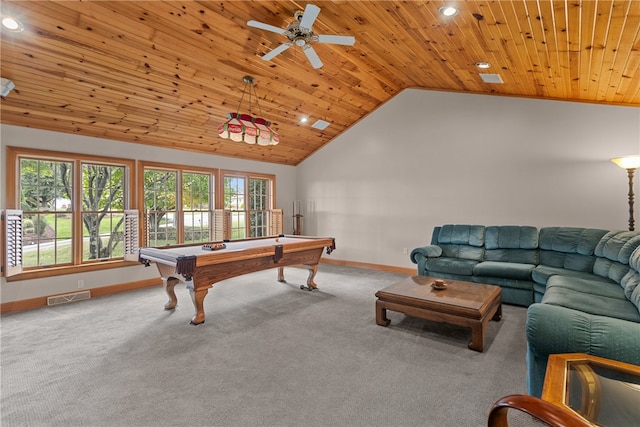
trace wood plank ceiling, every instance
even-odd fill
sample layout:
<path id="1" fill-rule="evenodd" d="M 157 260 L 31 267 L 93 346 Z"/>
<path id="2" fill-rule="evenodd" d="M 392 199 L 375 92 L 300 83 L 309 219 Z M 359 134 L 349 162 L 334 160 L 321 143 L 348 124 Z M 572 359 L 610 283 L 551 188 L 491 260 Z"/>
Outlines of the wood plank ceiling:
<path id="1" fill-rule="evenodd" d="M 2 14 L 18 17 L 24 24 L 23 32 L 1 31 L 1 76 L 14 81 L 16 89 L 0 102 L 1 123 L 289 165 L 300 162 L 405 88 L 417 88 L 640 106 L 640 1 L 566 0 L 456 1 L 460 13 L 446 19 L 438 11 L 445 1 L 313 1 L 321 10 L 312 30 L 317 34 L 355 35 L 354 46 L 312 44 L 325 66 L 314 70 L 300 48 L 295 45 L 269 62 L 260 57 L 285 41 L 285 36 L 247 26 L 248 19 L 283 28 L 295 20 L 293 12 L 304 9 L 307 3 L 292 1 L 49 1 L 2 1 Z M 245 75 L 254 76 L 259 109 L 280 135 L 280 144 L 266 147 L 235 142 L 218 137 L 217 126 L 240 105 Z M 505 84 L 483 83 L 480 73 L 498 73 Z M 246 96 L 240 111 L 260 115 L 254 99 L 250 112 Z M 319 118 L 331 124 L 322 132 L 309 126 Z M 473 64 L 486 60 L 492 67 L 481 71 Z M 299 123 L 302 116 L 310 117 L 308 123 Z"/>

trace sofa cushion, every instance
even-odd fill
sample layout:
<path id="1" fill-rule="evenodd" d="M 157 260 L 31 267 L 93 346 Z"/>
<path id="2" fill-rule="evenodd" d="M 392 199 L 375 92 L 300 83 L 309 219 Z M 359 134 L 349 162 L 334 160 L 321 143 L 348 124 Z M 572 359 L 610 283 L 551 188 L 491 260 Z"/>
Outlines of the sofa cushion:
<path id="1" fill-rule="evenodd" d="M 629 299 L 631 303 L 635 305 L 635 306 L 640 312 L 640 286 L 636 286 Z"/>
<path id="2" fill-rule="evenodd" d="M 439 231 L 438 240 L 438 244 L 468 245 L 477 247 L 481 247 L 484 245 L 485 227 L 481 225 L 456 225 L 448 224 L 442 226 Z"/>
<path id="3" fill-rule="evenodd" d="M 497 277 L 520 280 L 531 280 L 531 274 L 536 265 L 532 264 L 528 264 L 507 262 L 485 261 L 477 264 L 473 269 L 473 274 L 477 276 L 482 276 Z"/>
<path id="4" fill-rule="evenodd" d="M 596 248 L 595 253 L 597 258 L 593 268 L 594 274 L 612 279 L 618 283 L 624 288 L 627 285 L 622 283 L 622 280 L 630 270 L 629 261 L 632 254 L 640 245 L 640 232 L 634 231 L 611 231 L 601 238 Z"/>
<path id="5" fill-rule="evenodd" d="M 596 256 L 601 257 L 624 264 L 628 264 L 630 256 L 637 247 L 640 246 L 640 232 L 636 231 L 610 231 L 599 241 L 594 252 Z"/>
<path id="6" fill-rule="evenodd" d="M 636 307 L 640 312 L 640 246 L 634 250 L 629 259 L 629 271 L 621 281 L 621 286 L 623 286 L 625 295 Z"/>
<path id="7" fill-rule="evenodd" d="M 626 299 L 623 289 L 616 283 L 610 280 L 603 278 L 595 278 L 598 276 L 594 276 L 594 279 L 589 279 L 556 275 L 549 278 L 546 287 L 546 291 L 554 287 L 559 287 L 596 296 L 601 296 L 623 300 Z"/>
<path id="8" fill-rule="evenodd" d="M 538 254 L 538 232 L 537 228 L 529 226 L 487 226 L 485 236 L 485 248 L 484 259 L 488 261 L 498 261 L 531 264 L 537 264 L 539 259 Z"/>
<path id="9" fill-rule="evenodd" d="M 427 273 L 432 271 L 433 272 L 468 276 L 472 275 L 473 269 L 478 262 L 479 261 L 474 260 L 455 258 L 443 257 L 437 258 L 429 258 L 426 262 L 426 267 Z"/>
<path id="10" fill-rule="evenodd" d="M 571 227 L 545 227 L 540 230 L 539 240 L 540 254 L 540 264 L 544 265 L 572 270 L 588 272 L 593 272 L 593 266 L 596 260 L 594 255 L 596 247 L 601 239 L 607 232 L 606 230 Z"/>
<path id="11" fill-rule="evenodd" d="M 539 248 L 556 252 L 581 254 L 582 255 L 593 255 L 596 247 L 602 237 L 607 234 L 607 230 L 572 227 L 545 227 L 540 230 L 539 241 Z"/>
<path id="12" fill-rule="evenodd" d="M 540 264 L 543 265 L 560 268 L 591 273 L 596 260 L 596 257 L 592 255 L 586 255 L 571 253 L 560 252 L 544 250 L 540 250 Z"/>
<path id="13" fill-rule="evenodd" d="M 440 246 L 442 250 L 442 257 L 457 258 L 469 260 L 480 261 L 482 260 L 484 251 L 482 247 L 476 247 L 467 245 L 447 244 L 441 244 Z"/>
<path id="14" fill-rule="evenodd" d="M 442 248 L 442 257 L 455 258 L 478 261 L 482 260 L 484 252 L 484 241 L 485 227 L 480 225 L 456 225 L 448 224 L 440 227 L 436 236 L 434 235 L 436 241 L 432 243 Z"/>
<path id="15" fill-rule="evenodd" d="M 511 288 L 521 290 L 533 291 L 533 283 L 529 280 L 521 280 L 502 277 L 490 276 L 483 276 L 473 275 L 472 281 L 476 283 L 496 285 L 502 287 L 504 292 L 504 288 Z M 528 301 L 527 306 L 532 303 L 532 299 Z M 508 302 L 508 301 L 503 298 L 503 302 Z"/>
<path id="16" fill-rule="evenodd" d="M 625 295 L 627 299 L 631 300 L 633 293 L 640 283 L 640 273 L 632 269 L 631 268 L 629 272 L 623 278 L 620 283 L 623 289 Z"/>
<path id="17" fill-rule="evenodd" d="M 637 272 L 640 272 L 640 247 L 637 247 L 632 253 L 629 258 L 629 266 L 634 270 Z"/>
<path id="18" fill-rule="evenodd" d="M 537 249 L 538 245 L 538 231 L 535 227 L 529 226 L 487 226 L 485 236 L 485 247 L 490 250 L 503 248 L 516 249 Z"/>
<path id="19" fill-rule="evenodd" d="M 624 276 L 630 271 L 630 267 L 625 263 L 625 264 L 615 261 L 610 260 L 602 257 L 597 257 L 593 267 L 593 273 L 599 276 L 610 279 L 614 281 L 622 286 L 621 282 Z"/>
<path id="20" fill-rule="evenodd" d="M 546 284 L 550 277 L 557 275 L 594 280 L 597 280 L 603 278 L 589 272 L 579 271 L 557 267 L 553 267 L 542 265 L 537 265 L 532 272 L 532 278 L 535 283 Z"/>
<path id="21" fill-rule="evenodd" d="M 554 286 L 546 289 L 541 303 L 563 307 L 594 315 L 610 317 L 633 322 L 640 323 L 640 314 L 637 307 L 629 300 L 598 295 L 594 295 L 560 286 Z"/>
<path id="22" fill-rule="evenodd" d="M 625 296 L 640 309 L 640 293 L 638 298 L 634 299 L 633 295 L 636 289 L 640 287 L 640 273 L 637 271 L 640 270 L 640 246 L 634 251 L 629 259 L 629 271 L 620 282 L 621 286 L 623 287 Z"/>

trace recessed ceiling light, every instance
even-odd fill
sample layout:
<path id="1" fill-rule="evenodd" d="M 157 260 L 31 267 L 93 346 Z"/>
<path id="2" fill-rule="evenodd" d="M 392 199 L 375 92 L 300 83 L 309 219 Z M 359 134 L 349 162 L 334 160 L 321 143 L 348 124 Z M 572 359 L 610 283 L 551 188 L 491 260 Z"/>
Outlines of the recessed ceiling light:
<path id="1" fill-rule="evenodd" d="M 475 66 L 482 69 L 487 69 L 491 67 L 491 64 L 487 62 L 483 61 L 480 61 L 475 63 Z"/>
<path id="2" fill-rule="evenodd" d="M 300 119 L 300 123 L 306 123 L 308 121 L 308 117 L 304 116 L 303 115 Z"/>
<path id="3" fill-rule="evenodd" d="M 6 29 L 13 32 L 19 32 L 23 30 L 23 25 L 16 19 L 10 16 L 3 16 L 1 22 L 2 22 L 2 26 Z"/>
<path id="4" fill-rule="evenodd" d="M 452 6 L 443 6 L 438 9 L 441 15 L 448 17 L 453 16 L 458 13 L 458 9 Z"/>

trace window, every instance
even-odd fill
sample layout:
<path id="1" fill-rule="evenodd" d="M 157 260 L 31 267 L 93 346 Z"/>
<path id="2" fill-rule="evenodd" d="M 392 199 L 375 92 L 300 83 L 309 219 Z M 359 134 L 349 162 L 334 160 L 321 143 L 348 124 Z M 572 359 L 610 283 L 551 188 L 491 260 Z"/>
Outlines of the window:
<path id="1" fill-rule="evenodd" d="M 224 209 L 230 211 L 231 221 L 231 238 L 236 239 L 267 236 L 271 234 L 271 218 L 274 201 L 273 187 L 275 180 L 273 176 L 255 176 L 233 172 L 224 172 Z"/>
<path id="2" fill-rule="evenodd" d="M 214 240 L 212 233 L 212 221 L 215 204 L 214 182 L 217 170 L 191 170 L 192 168 L 143 163 L 144 173 L 144 204 L 146 217 L 147 245 L 155 247 L 175 244 L 205 242 Z"/>
<path id="3" fill-rule="evenodd" d="M 243 177 L 237 177 L 225 176 L 224 181 L 225 198 L 224 209 L 230 211 L 231 221 L 231 239 L 241 239 L 246 237 L 245 197 L 245 186 L 246 179 Z"/>
<path id="4" fill-rule="evenodd" d="M 119 166 L 91 163 L 82 163 L 82 212 L 83 234 L 82 245 L 83 261 L 119 258 L 123 257 L 124 251 L 124 236 L 125 180 L 126 172 L 124 166 Z"/>
<path id="5" fill-rule="evenodd" d="M 266 179 L 259 179 L 251 178 L 249 181 L 249 194 L 250 236 L 255 237 L 269 236 L 269 214 L 271 205 L 269 197 L 270 181 Z"/>
<path id="6" fill-rule="evenodd" d="M 157 170 L 144 168 L 144 204 L 147 220 L 147 233 L 149 246 L 162 246 L 176 244 L 178 241 L 176 224 L 177 214 L 177 171 Z"/>
<path id="7" fill-rule="evenodd" d="M 56 161 L 25 157 L 20 157 L 19 162 L 19 186 L 20 208 L 23 212 L 23 268 L 50 266 L 70 264 L 73 262 L 73 244 L 72 246 L 74 216 L 72 207 L 73 191 L 73 162 L 60 160 Z"/>
<path id="8" fill-rule="evenodd" d="M 36 271 L 44 269 L 74 267 L 108 261 L 122 261 L 124 256 L 124 210 L 128 208 L 129 180 L 130 171 L 134 168 L 133 162 L 126 160 L 7 147 L 7 205 L 22 210 L 22 234 L 14 237 L 21 239 L 20 245 L 22 249 L 21 266 L 23 272 Z"/>
<path id="9" fill-rule="evenodd" d="M 124 159 L 14 147 L 6 147 L 6 194 L 5 231 L 1 248 L 5 248 L 6 276 L 18 280 L 91 270 L 118 267 L 125 261 L 137 261 L 138 245 L 161 246 L 266 236 L 282 233 L 283 212 L 273 208 L 275 197 L 275 176 L 187 166 L 180 166 Z M 134 191 L 138 196 L 134 204 L 130 197 Z"/>
<path id="10" fill-rule="evenodd" d="M 183 172 L 182 189 L 182 203 L 183 209 L 184 239 L 184 243 L 204 242 L 211 241 L 211 229 L 210 225 L 211 211 L 213 207 L 211 190 L 212 186 L 210 184 L 212 178 L 209 174 L 201 173 L 193 173 Z"/>

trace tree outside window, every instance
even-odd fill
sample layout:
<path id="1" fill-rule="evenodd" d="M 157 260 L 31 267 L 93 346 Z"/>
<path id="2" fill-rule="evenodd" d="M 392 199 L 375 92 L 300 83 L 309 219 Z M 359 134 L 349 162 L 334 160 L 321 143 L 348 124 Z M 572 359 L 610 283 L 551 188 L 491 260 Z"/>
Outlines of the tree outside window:
<path id="1" fill-rule="evenodd" d="M 231 227 L 233 240 L 250 237 L 263 237 L 269 235 L 269 215 L 273 205 L 272 196 L 272 179 L 228 174 L 224 176 L 224 193 L 225 209 L 231 212 L 232 223 Z"/>
<path id="2" fill-rule="evenodd" d="M 215 199 L 213 190 L 217 169 L 192 170 L 193 168 L 171 166 L 157 163 L 143 164 L 144 174 L 144 206 L 146 217 L 146 232 L 147 240 L 144 245 L 155 247 L 212 241 L 212 222 Z"/>
<path id="3" fill-rule="evenodd" d="M 9 208 L 19 211 L 19 234 L 14 235 L 21 252 L 16 277 L 43 277 L 47 275 L 67 274 L 79 266 L 91 270 L 114 267 L 119 264 L 104 261 L 125 261 L 125 247 L 159 246 L 213 241 L 215 228 L 215 239 L 229 235 L 229 228 L 233 228 L 230 238 L 236 239 L 269 235 L 274 196 L 275 176 L 188 166 L 180 166 L 140 161 L 138 174 L 135 160 L 41 150 L 7 146 L 7 172 L 6 193 Z M 145 218 L 142 241 L 131 243 L 125 237 L 138 239 L 137 227 L 128 233 L 132 217 Z M 137 209 L 130 207 L 130 195 L 136 188 L 140 188 Z M 129 177 L 139 177 L 142 182 L 133 182 Z"/>
<path id="4" fill-rule="evenodd" d="M 144 204 L 147 217 L 147 227 L 148 245 L 153 247 L 169 245 L 178 243 L 177 228 L 176 219 L 177 221 L 177 171 L 173 171 L 149 169 L 145 169 L 144 174 Z"/>
<path id="5" fill-rule="evenodd" d="M 245 207 L 245 186 L 246 180 L 244 177 L 236 176 L 225 176 L 224 181 L 224 196 L 225 202 L 224 209 L 230 211 L 231 215 L 231 239 L 241 239 L 247 237 Z"/>
<path id="6" fill-rule="evenodd" d="M 21 158 L 19 162 L 19 182 L 20 208 L 24 213 L 23 232 L 23 268 L 42 266 L 63 265 L 72 262 L 73 213 L 72 204 L 72 162 L 47 160 L 32 158 Z"/>
<path id="7" fill-rule="evenodd" d="M 106 259 L 123 256 L 123 228 L 125 201 L 124 197 L 125 175 L 125 168 L 121 166 L 113 166 L 97 164 L 82 163 L 82 212 L 83 234 L 83 261 L 89 260 Z"/>
<path id="8" fill-rule="evenodd" d="M 211 216 L 212 202 L 211 197 L 212 179 L 211 174 L 186 172 L 182 174 L 182 201 L 184 232 L 184 243 L 208 242 L 211 241 Z"/>
<path id="9" fill-rule="evenodd" d="M 19 189 L 19 205 L 24 214 L 23 235 L 23 268 L 31 268 L 80 264 L 98 260 L 119 259 L 123 257 L 123 215 L 126 203 L 126 165 L 89 162 L 82 159 L 43 158 L 21 154 L 18 161 Z"/>

